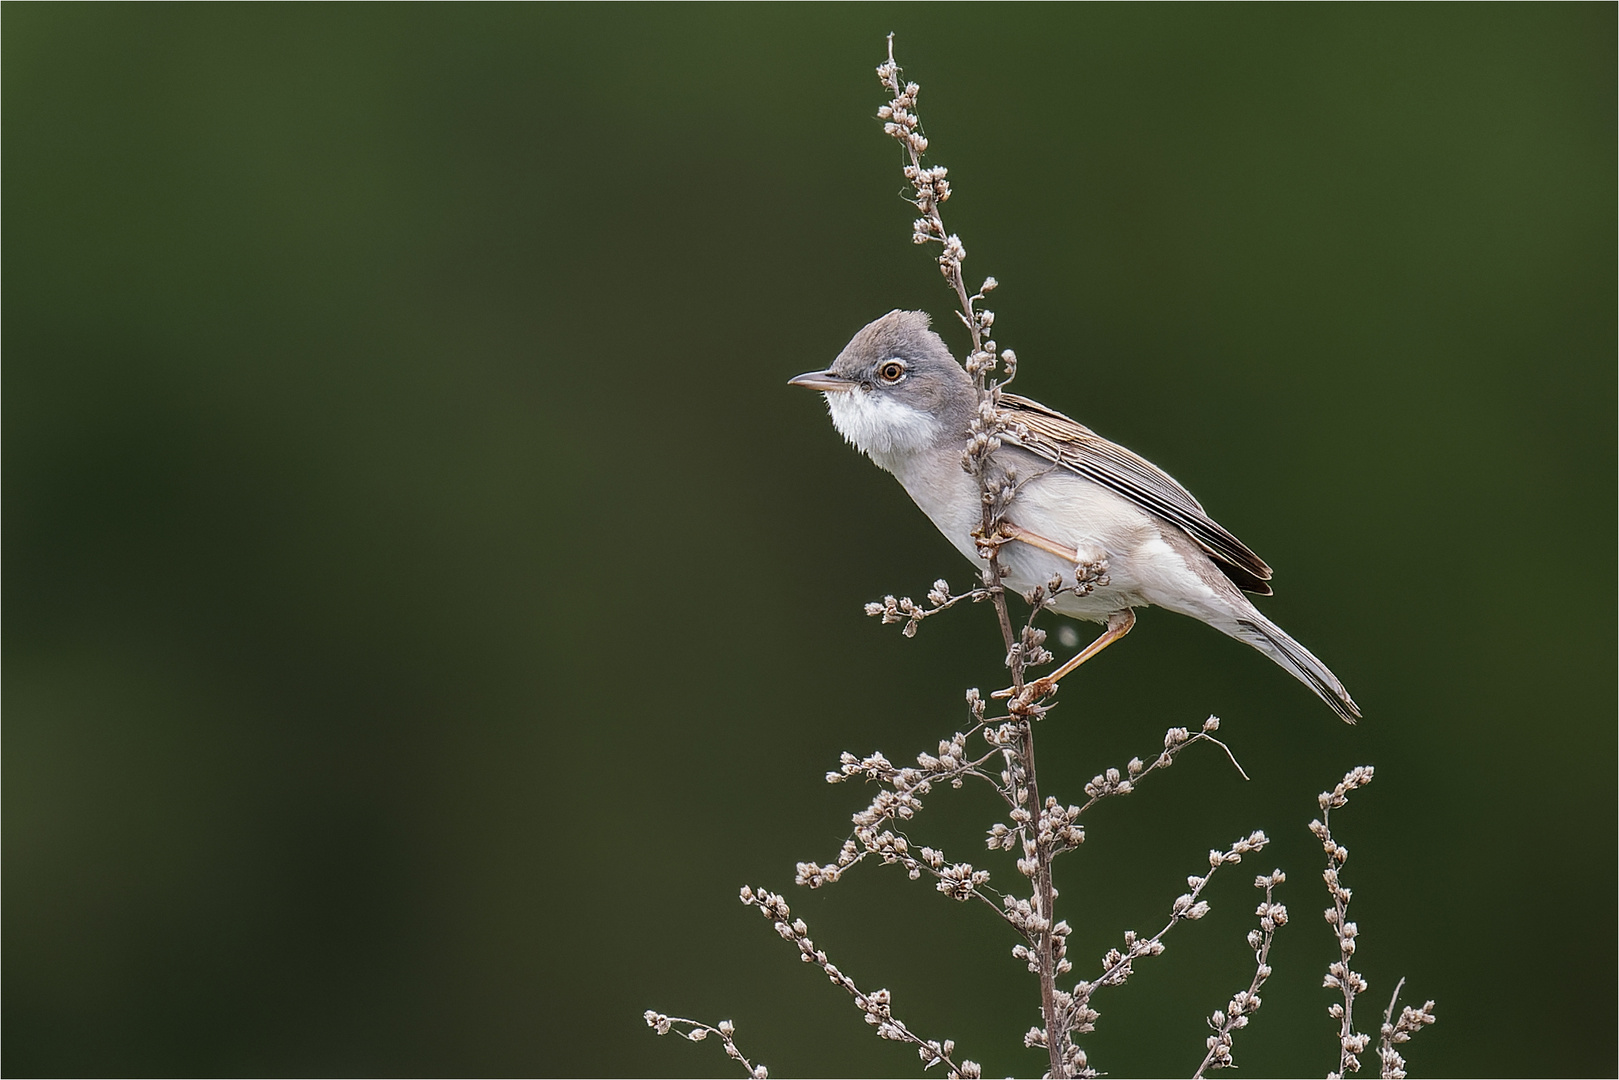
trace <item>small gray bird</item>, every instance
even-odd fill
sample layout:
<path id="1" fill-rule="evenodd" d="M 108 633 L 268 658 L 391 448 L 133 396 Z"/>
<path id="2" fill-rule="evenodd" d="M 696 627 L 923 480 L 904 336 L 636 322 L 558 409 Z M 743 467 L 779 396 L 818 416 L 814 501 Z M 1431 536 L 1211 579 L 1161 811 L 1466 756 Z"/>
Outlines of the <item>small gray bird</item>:
<path id="1" fill-rule="evenodd" d="M 1361 712 L 1341 683 L 1323 663 L 1257 610 L 1243 591 L 1270 596 L 1270 567 L 1209 515 L 1184 487 L 1146 460 L 1035 401 L 1003 392 L 1000 402 L 1013 426 L 1028 431 L 1025 439 L 1006 434 L 996 460 L 1015 471 L 1020 486 L 1006 514 L 1002 533 L 1012 540 L 999 549 L 1006 584 L 1021 593 L 1075 572 L 1076 564 L 1107 562 L 1106 582 L 1084 595 L 1064 592 L 1053 606 L 1060 614 L 1108 626 L 1098 640 L 1034 687 L 1036 694 L 1049 692 L 1066 674 L 1130 630 L 1136 606 L 1154 605 L 1191 616 L 1261 651 L 1305 684 L 1343 719 L 1353 724 Z M 927 313 L 895 310 L 861 329 L 827 370 L 798 375 L 789 384 L 822 391 L 838 433 L 896 478 L 943 535 L 976 566 L 985 566 L 972 533 L 982 524 L 979 483 L 962 468 L 962 454 L 978 404 L 974 382 L 930 326 Z"/>

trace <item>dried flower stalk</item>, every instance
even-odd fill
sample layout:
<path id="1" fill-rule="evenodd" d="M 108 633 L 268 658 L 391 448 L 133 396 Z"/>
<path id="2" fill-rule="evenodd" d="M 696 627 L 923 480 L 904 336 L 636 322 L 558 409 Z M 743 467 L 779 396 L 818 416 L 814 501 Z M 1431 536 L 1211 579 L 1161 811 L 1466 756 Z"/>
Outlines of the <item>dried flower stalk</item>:
<path id="1" fill-rule="evenodd" d="M 1218 1010 L 1209 1017 L 1208 1023 L 1214 1033 L 1206 1041 L 1208 1051 L 1203 1061 L 1193 1075 L 1195 1080 L 1210 1070 L 1236 1067 L 1231 1052 L 1234 1032 L 1248 1025 L 1249 1019 L 1262 1005 L 1259 992 L 1272 970 L 1268 962 L 1269 952 L 1277 929 L 1286 924 L 1288 917 L 1285 906 L 1274 902 L 1274 889 L 1285 880 L 1285 874 L 1278 868 L 1270 874 L 1257 876 L 1253 885 L 1264 892 L 1264 898 L 1255 911 L 1261 921 L 1259 929 L 1248 933 L 1248 944 L 1254 952 L 1256 964 L 1255 974 L 1247 990 L 1239 992 L 1231 998 L 1224 1010 Z"/>
<path id="2" fill-rule="evenodd" d="M 756 891 L 744 885 L 739 896 L 743 903 L 757 908 L 764 917 L 771 921 L 778 934 L 798 947 L 801 961 L 817 964 L 831 982 L 848 992 L 865 1015 L 866 1022 L 876 1028 L 877 1034 L 884 1039 L 909 1043 L 916 1047 L 925 1068 L 941 1063 L 946 1066 L 950 1080 L 970 1080 L 981 1076 L 980 1065 L 965 1058 L 959 1064 L 953 1060 L 955 1045 L 953 1040 L 926 1040 L 916 1035 L 891 1012 L 891 993 L 884 988 L 868 993 L 862 992 L 850 977 L 829 960 L 826 953 L 814 944 L 803 919 L 793 919 L 790 908 L 782 896 L 763 890 Z"/>
<path id="3" fill-rule="evenodd" d="M 1397 984 L 1385 1013 L 1380 1032 L 1379 1056 L 1381 1065 L 1380 1076 L 1386 1080 L 1402 1080 L 1406 1075 L 1404 1058 L 1393 1048 L 1398 1044 L 1406 1043 L 1421 1028 L 1437 1021 L 1433 1011 L 1435 1003 L 1431 998 L 1418 1010 L 1407 1006 L 1402 1008 L 1398 1021 L 1394 1020 L 1393 1013 L 1406 979 L 1401 978 Z"/>
<path id="4" fill-rule="evenodd" d="M 1330 965 L 1322 986 L 1340 990 L 1343 1002 L 1329 1005 L 1328 1015 L 1339 1022 L 1340 1061 L 1337 1069 L 1328 1078 L 1341 1078 L 1362 1068 L 1359 1056 L 1371 1041 L 1369 1036 L 1354 1030 L 1353 1009 L 1357 996 L 1369 987 L 1364 977 L 1350 966 L 1357 947 L 1358 926 L 1347 918 L 1352 891 L 1342 883 L 1341 871 L 1349 855 L 1348 849 L 1334 839 L 1330 827 L 1330 812 L 1346 805 L 1350 793 L 1371 783 L 1375 772 L 1372 766 L 1356 766 L 1331 790 L 1317 796 L 1322 818 L 1310 822 L 1310 831 L 1320 840 L 1327 855 L 1327 866 L 1322 876 L 1334 905 L 1323 912 L 1339 944 L 1339 958 Z M 1403 978 L 1397 986 L 1384 1022 L 1385 1041 L 1380 1049 L 1384 1076 L 1403 1075 L 1404 1061 L 1393 1049 L 1393 1043 L 1408 1041 L 1413 1032 L 1435 1021 L 1430 1000 L 1419 1010 L 1405 1010 L 1396 1026 L 1389 1023 Z"/>
<path id="5" fill-rule="evenodd" d="M 755 1065 L 743 1054 L 734 1041 L 734 1024 L 729 1020 L 723 1020 L 712 1026 L 700 1021 L 666 1015 L 648 1009 L 644 1014 L 645 1023 L 659 1036 L 672 1032 L 692 1042 L 702 1042 L 712 1035 L 720 1040 L 728 1057 L 740 1064 L 747 1072 L 751 1080 L 768 1080 L 768 1069 L 762 1064 Z"/>
<path id="6" fill-rule="evenodd" d="M 920 86 L 914 82 L 902 82 L 889 34 L 887 59 L 876 72 L 893 97 L 879 112 L 886 133 L 904 145 L 909 161 L 903 172 L 913 187 L 918 217 L 913 224 L 913 243 L 940 243 L 939 268 L 959 300 L 961 317 L 974 346 L 965 364 L 977 387 L 979 400 L 962 466 L 979 480 L 983 507 L 978 539 L 988 564 L 982 578 L 1003 635 L 1012 682 L 1013 703 L 1022 703 L 1029 651 L 1014 632 L 1006 601 L 996 538 L 1001 520 L 1016 490 L 1014 481 L 995 465 L 993 455 L 1008 424 L 999 407 L 1000 390 L 1016 376 L 1016 355 L 1009 349 L 997 358 L 995 342 L 988 336 L 994 324 L 994 312 L 976 306 L 997 284 L 988 277 L 977 292 L 969 292 L 963 270 L 967 250 L 959 237 L 946 231 L 939 208 L 951 195 L 945 167 L 924 167 L 921 159 L 928 146 L 916 109 Z M 1033 892 L 1030 917 L 1022 923 L 1032 942 L 1032 961 L 1040 979 L 1042 1014 L 1048 1031 L 1055 1030 L 1059 1007 L 1055 982 L 1058 972 L 1050 846 L 1029 835 L 1028 821 L 1017 821 L 1017 829 L 1032 861 Z M 1024 714 L 1016 727 L 1016 756 L 1008 755 L 1008 774 L 1017 810 L 1042 807 L 1035 770 L 1033 715 Z M 1065 1075 L 1063 1038 L 1050 1041 L 1051 1076 Z"/>

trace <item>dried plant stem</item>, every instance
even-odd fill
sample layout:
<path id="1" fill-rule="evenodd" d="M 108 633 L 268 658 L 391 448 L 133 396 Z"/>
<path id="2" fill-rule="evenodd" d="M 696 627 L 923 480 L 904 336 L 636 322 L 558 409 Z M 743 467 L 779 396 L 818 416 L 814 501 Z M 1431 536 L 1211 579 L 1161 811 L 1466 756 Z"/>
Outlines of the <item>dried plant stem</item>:
<path id="1" fill-rule="evenodd" d="M 1189 891 L 1173 901 L 1169 919 L 1159 931 L 1145 939 L 1132 930 L 1124 933 L 1125 950 L 1112 949 L 1103 957 L 1101 974 L 1096 980 L 1077 983 L 1072 994 L 1060 994 L 1058 1000 L 1061 1010 L 1060 1043 L 1067 1047 L 1070 1032 L 1084 1034 L 1092 1031 L 1099 1015 L 1090 1003 L 1096 991 L 1104 986 L 1121 985 L 1133 975 L 1135 959 L 1161 955 L 1165 948 L 1162 940 L 1174 926 L 1183 921 L 1198 921 L 1208 913 L 1210 905 L 1199 896 L 1220 866 L 1241 862 L 1244 856 L 1263 850 L 1270 840 L 1258 830 L 1237 840 L 1227 849 L 1209 851 L 1209 869 L 1205 874 L 1188 876 Z M 1100 1075 L 1086 1064 L 1082 1055 L 1076 1052 L 1065 1058 L 1065 1066 L 1071 1061 L 1085 1077 Z M 1031 1033 L 1024 1038 L 1027 1044 L 1035 1033 Z M 1072 1076 L 1075 1072 L 1069 1071 L 1057 1075 Z"/>
<path id="2" fill-rule="evenodd" d="M 1358 946 L 1358 926 L 1347 918 L 1352 892 L 1343 882 L 1341 873 L 1350 852 L 1333 836 L 1330 825 L 1330 811 L 1346 806 L 1349 794 L 1369 784 L 1375 775 L 1372 766 L 1359 766 L 1350 770 L 1332 790 L 1318 795 L 1321 818 L 1310 823 L 1310 830 L 1322 844 L 1328 862 L 1322 876 L 1334 905 L 1323 912 L 1339 943 L 1339 959 L 1330 965 L 1323 986 L 1341 991 L 1343 1002 L 1329 1005 L 1328 1015 L 1339 1021 L 1340 1062 L 1337 1070 L 1328 1076 L 1340 1078 L 1363 1068 L 1359 1056 L 1370 1044 L 1370 1036 L 1354 1030 L 1354 1007 L 1357 996 L 1368 989 L 1367 980 L 1350 966 Z M 1398 1021 L 1393 1022 L 1393 1012 L 1404 978 L 1397 984 L 1384 1018 L 1379 1049 L 1382 1077 L 1404 1077 L 1404 1060 L 1394 1049 L 1395 1043 L 1404 1043 L 1422 1027 L 1436 1022 L 1431 999 L 1420 1009 L 1404 1008 Z"/>
<path id="3" fill-rule="evenodd" d="M 1347 918 L 1352 891 L 1342 884 L 1341 872 L 1350 852 L 1332 837 L 1330 826 L 1330 810 L 1346 806 L 1349 793 L 1372 782 L 1374 771 L 1371 766 L 1356 766 L 1330 791 L 1317 796 L 1322 818 L 1310 823 L 1311 832 L 1321 841 L 1327 856 L 1327 866 L 1322 876 L 1334 905 L 1324 911 L 1324 915 L 1339 944 L 1339 959 L 1330 965 L 1323 986 L 1341 991 L 1343 1001 L 1329 1006 L 1329 1015 L 1339 1022 L 1340 1062 L 1332 1077 L 1342 1077 L 1361 1070 L 1359 1055 L 1367 1046 L 1370 1037 L 1354 1030 L 1354 1006 L 1357 995 L 1367 989 L 1367 981 L 1351 966 L 1357 946 L 1358 926 Z"/>
<path id="4" fill-rule="evenodd" d="M 1041 988 L 1042 1013 L 1048 1035 L 1048 1048 L 1053 1078 L 1066 1075 L 1067 1034 L 1057 1025 L 1056 968 L 1052 928 L 1056 924 L 1051 864 L 1053 852 L 1048 845 L 1036 843 L 1037 864 L 1033 885 L 1039 904 L 1038 914 L 1045 919 L 1048 928 L 1036 934 L 1034 941 Z M 1033 721 L 1026 717 L 1021 724 L 1019 753 L 1024 764 L 1029 804 L 1037 809 L 1041 804 L 1036 779 Z M 1008 652 L 1018 656 L 1018 661 L 1012 665 L 1014 692 L 1021 693 L 1023 678 L 1021 651 L 1017 650 L 1006 608 L 1004 590 L 997 589 L 993 600 L 1000 620 Z M 1000 578 L 998 561 L 992 553 L 990 564 L 990 576 L 998 585 Z M 1054 1030 L 1059 1032 L 1057 1039 L 1049 1036 Z"/>
<path id="5" fill-rule="evenodd" d="M 991 375 L 997 360 L 993 342 L 985 340 L 995 316 L 972 305 L 994 286 L 994 279 L 985 280 L 983 290 L 971 294 L 961 267 L 968 254 L 959 237 L 946 232 L 939 205 L 951 196 L 943 167 L 924 168 L 920 158 L 929 146 L 915 111 L 918 85 L 900 81 L 900 66 L 894 59 L 894 34 L 889 34 L 889 59 L 876 71 L 893 98 L 878 114 L 887 121 L 885 130 L 904 145 L 911 165 L 904 172 L 916 192 L 915 206 L 921 216 L 910 231 L 916 243 L 942 243 L 938 266 L 963 309 L 960 314 L 974 345 L 967 367 L 978 383 L 980 431 L 987 436 L 970 444 L 963 464 L 977 477 L 983 493 L 983 517 L 978 535 L 986 541 L 997 535 L 1010 492 L 990 457 L 999 447 L 997 405 L 1001 388 L 1012 376 L 1017 359 L 1007 350 L 1005 378 L 998 381 Z M 1052 909 L 1056 895 L 1051 883 L 1052 848 L 1034 838 L 1024 826 L 1025 847 L 1033 847 L 1036 919 L 1028 932 L 1039 975 L 1039 999 L 1047 1030 L 1060 1035 L 1047 1041 L 1053 1077 L 1065 1077 L 1067 1038 L 1057 1022 L 1057 960 L 1053 929 L 1057 921 Z M 996 612 L 1012 678 L 1012 701 L 1022 700 L 1026 661 L 1008 609 L 995 542 L 983 542 L 988 563 L 983 582 Z M 1017 768 L 1023 779 L 1012 790 L 1034 825 L 1041 806 L 1035 770 L 1035 717 L 1044 709 L 1032 709 L 1018 718 Z"/>
<path id="6" fill-rule="evenodd" d="M 1031 847 L 1035 865 L 1032 882 L 1037 918 L 1029 921 L 1029 935 L 1041 990 L 1041 1004 L 1051 1077 L 1069 1077 L 1069 1028 L 1062 1018 L 1063 1010 L 1056 983 L 1058 961 L 1056 939 L 1055 893 L 1051 863 L 1058 850 L 1044 840 L 1047 830 L 1038 828 L 1038 816 L 1043 814 L 1036 769 L 1034 721 L 1044 708 L 1021 709 L 1029 655 L 1013 626 L 1007 604 L 997 545 L 987 545 L 988 567 L 985 578 L 1003 637 L 1012 682 L 1009 712 L 1018 716 L 1018 755 L 1023 772 L 1021 787 L 1014 787 L 1015 795 L 1034 816 L 1035 836 L 1028 836 L 1027 827 L 1021 831 L 1026 854 Z M 998 528 L 997 501 L 986 479 L 981 524 L 982 536 L 994 536 Z M 1037 605 L 1030 618 L 1040 611 Z"/>
<path id="7" fill-rule="evenodd" d="M 961 257 L 955 258 L 951 267 L 941 256 L 941 268 L 957 296 L 963 312 L 963 318 L 972 336 L 975 352 L 982 348 L 981 332 L 973 316 L 973 302 L 960 269 Z M 947 253 L 952 239 L 959 245 L 959 238 L 948 237 L 937 205 L 947 198 L 946 194 L 917 204 L 923 218 L 917 224 L 914 237 L 919 243 L 934 239 L 947 245 Z M 922 174 L 921 154 L 926 150 L 927 142 L 915 122 L 907 125 L 906 119 L 915 120 L 914 112 L 902 112 L 896 117 L 891 113 L 883 117 L 905 130 L 888 132 L 901 140 L 906 148 L 913 170 Z M 878 71 L 897 102 L 909 97 L 907 104 L 913 107 L 918 88 L 915 83 L 902 85 L 893 47 L 894 33 L 887 34 L 888 60 Z M 941 171 L 938 179 L 944 179 Z"/>
<path id="8" fill-rule="evenodd" d="M 919 85 L 902 82 L 889 34 L 887 60 L 878 71 L 893 100 L 878 114 L 886 121 L 885 130 L 904 145 L 910 165 L 905 171 L 916 193 L 915 205 L 921 215 L 912 227 L 915 243 L 940 242 L 939 267 L 960 303 L 960 317 L 971 335 L 973 350 L 966 366 L 978 384 L 980 400 L 975 435 L 984 435 L 969 445 L 963 465 L 979 479 L 983 496 L 980 537 L 987 564 L 983 579 L 1001 630 L 1012 681 L 1012 701 L 1022 704 L 1026 659 L 1008 609 L 997 544 L 990 540 L 999 534 L 1000 520 L 1013 490 L 992 461 L 1001 424 L 997 408 L 1000 388 L 1015 374 L 1015 355 L 1004 353 L 1005 376 L 995 379 L 995 345 L 985 337 L 993 323 L 993 313 L 975 310 L 975 302 L 996 285 L 990 278 L 976 295 L 969 290 L 962 267 L 966 254 L 959 237 L 947 233 L 939 207 L 950 196 L 944 168 L 923 168 L 921 157 L 928 144 L 914 109 Z M 1019 722 L 1013 796 L 1029 816 L 1020 829 L 1026 850 L 1030 848 L 1035 863 L 1032 884 L 1036 910 L 1028 930 L 1041 987 L 1042 1013 L 1047 1033 L 1051 1076 L 1067 1076 L 1067 1033 L 1058 1022 L 1057 961 L 1054 937 L 1055 920 L 1051 862 L 1055 850 L 1036 836 L 1041 804 L 1036 774 L 1033 720 L 1045 710 L 1025 704 Z"/>
<path id="9" fill-rule="evenodd" d="M 645 1023 L 660 1036 L 673 1032 L 692 1042 L 705 1041 L 711 1034 L 721 1040 L 726 1055 L 746 1069 L 751 1080 L 768 1080 L 768 1070 L 763 1064 L 753 1065 L 734 1042 L 734 1024 L 728 1020 L 721 1020 L 717 1026 L 686 1018 L 670 1016 L 648 1009 L 644 1014 Z"/>
<path id="10" fill-rule="evenodd" d="M 1384 1080 L 1402 1080 L 1406 1076 L 1404 1060 L 1394 1046 L 1407 1042 L 1416 1031 L 1435 1022 L 1434 1010 L 1435 1002 L 1429 999 L 1420 1009 L 1414 1009 L 1409 1006 L 1403 1007 L 1397 1022 L 1394 1018 L 1394 1010 L 1405 981 L 1403 976 L 1397 984 L 1392 995 L 1381 1026 L 1379 1051 L 1380 1063 L 1380 1077 Z"/>
<path id="11" fill-rule="evenodd" d="M 1249 1019 L 1262 1004 L 1259 992 L 1272 970 L 1268 963 L 1269 954 L 1277 929 L 1286 924 L 1288 917 L 1285 906 L 1274 902 L 1274 889 L 1285 880 L 1285 874 L 1279 868 L 1270 874 L 1256 877 L 1254 886 L 1264 891 L 1264 899 L 1255 911 L 1261 922 L 1258 930 L 1249 933 L 1248 942 L 1255 954 L 1256 970 L 1248 989 L 1233 996 L 1224 1010 L 1217 1010 L 1208 1020 L 1214 1033 L 1206 1039 L 1207 1054 L 1194 1074 L 1194 1080 L 1199 1080 L 1208 1070 L 1235 1067 L 1231 1051 L 1234 1032 L 1248 1025 Z"/>
<path id="12" fill-rule="evenodd" d="M 743 903 L 758 908 L 762 916 L 771 921 L 778 935 L 799 947 L 801 961 L 819 966 L 832 983 L 844 989 L 864 1013 L 867 1022 L 876 1028 L 879 1037 L 893 1041 L 909 1043 L 917 1049 L 925 1068 L 943 1063 L 951 1080 L 974 1080 L 982 1075 L 980 1065 L 965 1058 L 959 1063 L 952 1059 L 956 1047 L 952 1040 L 928 1040 L 916 1035 L 891 1012 L 891 993 L 884 988 L 868 993 L 861 991 L 853 979 L 836 966 L 809 936 L 807 924 L 801 919 L 793 919 L 790 908 L 780 895 L 744 886 L 739 894 Z"/>
<path id="13" fill-rule="evenodd" d="M 1398 1002 L 1400 993 L 1406 981 L 1402 976 L 1398 981 L 1390 998 L 1389 1004 L 1385 1011 L 1383 1025 L 1386 1046 L 1387 1036 L 1391 1031 L 1394 1010 Z"/>

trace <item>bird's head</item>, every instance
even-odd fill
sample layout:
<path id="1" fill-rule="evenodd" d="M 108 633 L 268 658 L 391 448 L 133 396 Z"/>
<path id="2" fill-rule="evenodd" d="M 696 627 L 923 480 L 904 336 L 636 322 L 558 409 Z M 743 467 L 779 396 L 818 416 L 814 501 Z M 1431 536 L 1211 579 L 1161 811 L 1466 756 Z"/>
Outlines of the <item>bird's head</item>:
<path id="1" fill-rule="evenodd" d="M 827 370 L 807 373 L 790 380 L 790 384 L 824 392 L 834 426 L 849 442 L 881 464 L 927 449 L 942 437 L 958 439 L 965 431 L 975 406 L 973 382 L 936 333 L 929 328 L 930 317 L 924 312 L 894 310 L 860 329 Z"/>

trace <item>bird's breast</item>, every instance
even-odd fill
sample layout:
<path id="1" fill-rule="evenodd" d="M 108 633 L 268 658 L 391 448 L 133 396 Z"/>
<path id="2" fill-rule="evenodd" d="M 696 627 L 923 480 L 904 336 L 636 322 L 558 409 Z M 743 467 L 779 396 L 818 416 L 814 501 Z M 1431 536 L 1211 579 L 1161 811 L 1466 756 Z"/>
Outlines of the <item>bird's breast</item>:
<path id="1" fill-rule="evenodd" d="M 982 514 L 978 482 L 962 469 L 958 455 L 919 454 L 900 456 L 886 461 L 873 456 L 877 463 L 895 475 L 915 503 L 957 550 L 976 564 L 980 564 L 972 534 L 980 526 Z"/>

